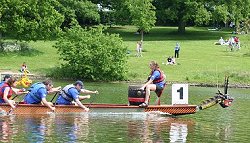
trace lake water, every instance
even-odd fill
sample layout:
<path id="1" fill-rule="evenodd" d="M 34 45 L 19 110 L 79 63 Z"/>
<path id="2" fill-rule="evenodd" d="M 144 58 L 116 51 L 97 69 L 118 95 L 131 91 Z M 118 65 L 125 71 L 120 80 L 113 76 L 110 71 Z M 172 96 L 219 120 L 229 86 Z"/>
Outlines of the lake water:
<path id="1" fill-rule="evenodd" d="M 51 114 L 45 115 L 19 115 L 1 116 L 0 121 L 0 142 L 80 142 L 93 143 L 104 142 L 119 143 L 123 142 L 144 143 L 190 142 L 227 143 L 249 142 L 250 138 L 248 134 L 250 130 L 250 113 L 249 109 L 250 97 L 250 89 L 229 89 L 229 94 L 235 99 L 232 106 L 228 108 L 221 108 L 218 104 L 212 107 L 198 112 L 194 114 L 174 117 L 163 115 L 156 113 L 91 113 L 60 115 Z M 127 89 L 122 89 L 128 85 L 111 84 L 111 85 L 103 87 L 98 89 L 100 93 L 98 96 L 93 95 L 92 99 L 84 101 L 86 103 L 93 101 L 97 103 L 126 103 L 127 101 L 126 93 Z M 201 101 L 213 96 L 217 89 L 213 88 L 189 87 L 189 100 L 190 104 L 199 104 Z M 165 91 L 163 97 L 162 96 L 163 103 L 167 104 L 171 102 L 170 91 L 170 86 Z M 88 88 L 96 90 L 97 84 L 90 84 Z M 108 90 L 109 88 L 110 92 L 105 94 L 100 92 Z M 155 95 L 152 92 L 152 100 Z M 124 96 L 120 93 L 125 91 Z"/>

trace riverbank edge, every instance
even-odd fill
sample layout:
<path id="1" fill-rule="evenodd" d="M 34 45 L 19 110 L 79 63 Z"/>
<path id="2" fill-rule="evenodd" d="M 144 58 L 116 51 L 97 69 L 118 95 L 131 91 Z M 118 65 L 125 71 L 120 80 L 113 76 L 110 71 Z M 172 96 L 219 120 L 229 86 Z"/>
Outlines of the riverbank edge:
<path id="1" fill-rule="evenodd" d="M 189 86 L 206 87 L 215 87 L 222 88 L 224 87 L 224 83 L 217 84 L 211 83 L 195 83 L 189 82 L 173 81 L 169 81 L 168 80 L 167 85 L 176 84 L 188 84 Z M 42 80 L 49 79 L 54 80 L 52 79 L 59 80 L 73 80 L 71 79 L 66 78 L 62 79 L 58 79 L 49 77 L 45 75 L 39 75 L 35 74 L 31 76 L 28 77 L 32 80 Z M 128 83 L 132 85 L 139 85 L 145 83 L 145 81 L 112 81 L 109 83 Z M 234 83 L 230 84 L 230 81 L 228 87 L 231 88 L 250 88 L 250 84 L 236 84 Z M 18 78 L 20 78 L 19 76 Z"/>
<path id="2" fill-rule="evenodd" d="M 169 81 L 168 80 L 167 85 L 176 84 L 188 84 L 190 86 L 205 87 L 215 87 L 222 88 L 224 87 L 224 83 L 222 84 L 205 83 L 195 83 L 187 82 L 173 81 Z M 228 87 L 231 88 L 250 88 L 250 84 L 234 84 L 236 83 L 231 84 L 229 83 Z M 142 82 L 138 81 L 118 81 L 116 82 L 111 82 L 114 83 L 131 83 L 131 85 L 136 85 L 140 84 L 139 85 L 145 82 L 146 81 L 140 81 Z"/>

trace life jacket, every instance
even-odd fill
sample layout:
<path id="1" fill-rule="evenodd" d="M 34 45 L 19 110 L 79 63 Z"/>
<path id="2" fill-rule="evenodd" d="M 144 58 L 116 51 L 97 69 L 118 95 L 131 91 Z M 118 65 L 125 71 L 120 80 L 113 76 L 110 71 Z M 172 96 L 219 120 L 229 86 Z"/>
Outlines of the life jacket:
<path id="1" fill-rule="evenodd" d="M 41 99 L 37 93 L 39 89 L 44 88 L 46 89 L 45 85 L 43 83 L 39 82 L 34 84 L 33 84 L 28 91 L 30 92 L 28 93 L 35 101 L 40 102 L 41 100 Z"/>
<path id="2" fill-rule="evenodd" d="M 69 93 L 69 89 L 74 88 L 76 87 L 72 84 L 69 85 L 65 86 L 60 93 L 61 96 L 65 99 L 71 102 L 72 101 L 74 100 L 70 94 Z"/>
<path id="3" fill-rule="evenodd" d="M 8 99 L 12 96 L 13 92 L 12 88 L 11 87 L 8 83 L 5 82 L 0 88 L 0 96 L 3 100 L 4 92 L 5 87 L 10 87 L 9 93 L 8 93 L 7 97 Z"/>
<path id="4" fill-rule="evenodd" d="M 159 78 L 155 78 L 153 81 L 153 84 L 159 83 L 163 81 L 164 81 L 164 77 L 162 72 L 159 68 L 157 71 L 159 71 L 160 73 L 160 77 Z M 151 72 L 149 76 L 148 79 L 149 81 L 154 72 L 155 71 L 156 71 L 157 70 L 154 70 L 152 71 Z"/>

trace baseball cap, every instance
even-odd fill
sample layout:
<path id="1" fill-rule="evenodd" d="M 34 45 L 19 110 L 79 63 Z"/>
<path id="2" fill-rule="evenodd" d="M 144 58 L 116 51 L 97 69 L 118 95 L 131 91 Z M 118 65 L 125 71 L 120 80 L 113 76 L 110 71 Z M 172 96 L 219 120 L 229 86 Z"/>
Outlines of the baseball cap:
<path id="1" fill-rule="evenodd" d="M 10 74 L 6 74 L 3 79 L 4 82 L 6 79 L 11 77 L 11 75 Z"/>
<path id="2" fill-rule="evenodd" d="M 79 80 L 78 79 L 75 83 L 76 86 L 77 84 L 81 86 L 82 89 L 84 86 L 83 82 Z"/>

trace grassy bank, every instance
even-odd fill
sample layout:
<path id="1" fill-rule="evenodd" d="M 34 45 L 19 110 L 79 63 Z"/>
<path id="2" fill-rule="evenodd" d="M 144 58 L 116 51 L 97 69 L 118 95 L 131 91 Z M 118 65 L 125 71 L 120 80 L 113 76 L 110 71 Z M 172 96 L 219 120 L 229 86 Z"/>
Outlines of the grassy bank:
<path id="1" fill-rule="evenodd" d="M 250 63 L 250 35 L 235 35 L 240 37 L 241 43 L 241 50 L 231 52 L 227 46 L 222 46 L 214 45 L 214 42 L 218 41 L 220 37 L 227 39 L 231 36 L 236 36 L 231 34 L 231 31 L 226 30 L 224 31 L 208 31 L 207 28 L 194 28 L 196 27 L 186 28 L 187 32 L 184 34 L 178 34 L 176 27 L 156 27 L 151 30 L 150 33 L 144 36 L 143 51 L 143 57 L 135 57 L 136 42 L 140 39 L 140 35 L 135 35 L 136 27 L 114 27 L 107 30 L 112 33 L 119 33 L 123 39 L 128 48 L 131 52 L 128 59 L 128 79 L 134 81 L 141 80 L 139 81 L 145 80 L 149 72 L 148 64 L 150 60 L 155 60 L 160 64 L 161 68 L 167 75 L 169 81 L 200 83 L 223 83 L 225 74 L 231 76 L 230 81 L 232 83 L 246 84 L 250 82 L 250 71 L 249 67 Z M 5 70 L 18 71 L 21 64 L 25 61 L 28 65 L 31 72 L 38 74 L 44 74 L 60 64 L 59 56 L 55 48 L 51 46 L 55 43 L 52 41 L 29 42 L 32 47 L 40 51 L 37 55 L 29 56 L 22 56 L 14 54 L 1 55 L 0 59 L 1 59 L 0 69 Z M 176 59 L 177 65 L 163 65 L 162 62 L 166 63 L 167 57 L 174 55 L 174 47 L 177 40 L 181 45 L 180 58 Z"/>

